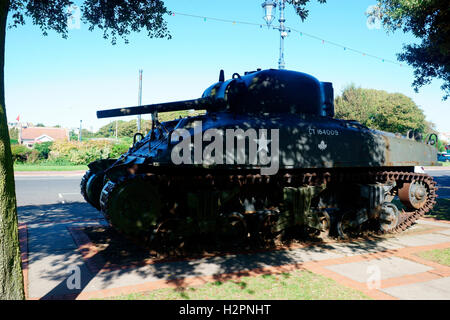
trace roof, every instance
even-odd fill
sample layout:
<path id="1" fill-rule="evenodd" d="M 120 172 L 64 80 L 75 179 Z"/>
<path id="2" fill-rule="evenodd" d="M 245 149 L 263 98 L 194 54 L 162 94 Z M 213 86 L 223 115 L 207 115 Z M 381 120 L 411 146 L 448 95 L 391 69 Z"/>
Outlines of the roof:
<path id="1" fill-rule="evenodd" d="M 21 137 L 21 139 L 32 140 L 38 138 L 43 135 L 46 135 L 50 137 L 55 140 L 67 140 L 68 138 L 68 133 L 66 129 L 60 128 L 35 127 L 30 127 L 32 128 L 22 128 Z"/>

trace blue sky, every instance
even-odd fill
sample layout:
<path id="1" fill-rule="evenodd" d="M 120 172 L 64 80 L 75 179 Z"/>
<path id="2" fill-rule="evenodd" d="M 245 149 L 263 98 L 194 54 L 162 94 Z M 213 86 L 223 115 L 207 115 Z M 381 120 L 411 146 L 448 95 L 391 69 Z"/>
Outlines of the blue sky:
<path id="1" fill-rule="evenodd" d="M 120 39 L 115 47 L 107 40 L 103 40 L 101 31 L 88 32 L 88 26 L 81 24 L 80 29 L 71 29 L 67 40 L 53 32 L 43 37 L 38 28 L 31 24 L 8 31 L 6 42 L 5 88 L 8 121 L 13 121 L 20 113 L 21 121 L 77 127 L 81 119 L 85 128 L 96 130 L 112 119 L 96 119 L 95 111 L 102 109 L 136 105 L 138 97 L 138 70 L 143 69 L 143 95 L 142 100 L 144 104 L 196 98 L 211 84 L 217 81 L 220 69 L 224 69 L 227 79 L 235 72 L 241 73 L 258 68 L 278 68 L 279 32 L 264 27 L 225 23 L 176 15 L 167 17 L 168 26 L 173 38 L 169 40 L 148 38 L 144 32 L 130 35 L 130 44 L 125 44 Z M 407 66 L 402 67 L 348 51 L 292 32 L 285 42 L 285 57 L 287 69 L 309 73 L 322 81 L 334 82 L 335 95 L 339 95 L 344 87 L 352 83 L 358 86 L 402 93 L 409 96 L 423 109 L 428 120 L 433 121 L 440 132 L 450 132 L 450 101 L 442 101 L 441 82 L 436 80 L 430 85 L 424 87 L 416 94 L 411 87 L 413 79 L 413 70 Z M 287 25 L 292 28 L 378 56 L 396 61 L 396 53 L 401 52 L 402 44 L 416 41 L 413 36 L 399 32 L 389 35 L 382 29 L 369 29 L 366 25 L 365 11 L 376 0 L 329 0 L 323 5 L 313 2 L 309 5 L 310 15 L 303 24 L 291 6 L 287 8 Z M 261 0 L 165 0 L 166 5 L 170 11 L 241 21 L 246 21 L 264 24 Z"/>

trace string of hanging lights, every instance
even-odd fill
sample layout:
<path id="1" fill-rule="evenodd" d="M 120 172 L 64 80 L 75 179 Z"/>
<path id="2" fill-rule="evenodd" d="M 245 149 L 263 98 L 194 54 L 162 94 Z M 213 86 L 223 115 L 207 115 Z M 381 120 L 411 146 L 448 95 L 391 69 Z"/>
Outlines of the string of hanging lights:
<path id="1" fill-rule="evenodd" d="M 325 45 L 325 44 L 341 48 L 345 51 L 357 53 L 365 57 L 372 58 L 384 63 L 384 62 L 393 64 L 403 68 L 403 64 L 396 61 L 384 58 L 368 52 L 360 50 L 341 44 L 337 42 L 328 40 L 316 35 L 292 28 L 284 25 L 282 28 L 280 21 L 280 26 L 272 26 L 271 24 L 275 18 L 275 9 L 276 5 L 272 7 L 266 5 L 267 2 L 276 3 L 273 1 L 268 0 L 262 4 L 265 14 L 263 17 L 269 29 L 280 30 L 280 51 L 279 68 L 281 69 L 285 67 L 284 58 L 284 44 L 283 46 L 284 39 L 291 31 L 297 34 L 301 37 L 308 37 L 320 41 Z M 206 22 L 209 21 L 215 21 L 225 23 L 230 23 L 233 25 L 238 25 L 236 24 L 245 25 L 256 26 L 263 30 L 263 24 L 245 21 L 226 19 L 214 17 L 191 14 L 179 12 L 172 12 L 172 16 L 183 16 L 200 19 Z"/>

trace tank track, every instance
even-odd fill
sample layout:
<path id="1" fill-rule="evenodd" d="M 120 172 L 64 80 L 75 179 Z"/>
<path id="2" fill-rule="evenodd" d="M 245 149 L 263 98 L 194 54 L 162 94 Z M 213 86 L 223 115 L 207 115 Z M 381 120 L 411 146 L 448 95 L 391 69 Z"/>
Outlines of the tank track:
<path id="1" fill-rule="evenodd" d="M 416 220 L 423 216 L 431 210 L 436 202 L 436 183 L 431 176 L 426 174 L 400 171 L 375 171 L 363 172 L 345 171 L 339 172 L 324 171 L 320 172 L 307 172 L 295 173 L 273 176 L 262 176 L 258 174 L 236 175 L 214 174 L 210 173 L 206 174 L 195 174 L 186 179 L 186 176 L 170 176 L 166 174 L 150 173 L 130 176 L 126 178 L 122 177 L 118 182 L 109 181 L 104 187 L 100 199 L 100 205 L 103 213 L 110 224 L 112 224 L 107 214 L 109 199 L 114 190 L 130 179 L 150 179 L 153 183 L 162 184 L 166 186 L 175 185 L 181 183 L 190 190 L 214 187 L 218 189 L 234 187 L 239 187 L 241 191 L 250 186 L 260 190 L 270 191 L 270 187 L 275 187 L 279 188 L 297 186 L 317 186 L 324 183 L 385 183 L 393 181 L 397 183 L 409 183 L 413 181 L 417 181 L 425 184 L 427 191 L 427 202 L 420 208 L 413 211 L 406 211 L 402 210 L 399 214 L 399 221 L 396 227 L 388 231 L 378 231 L 377 234 L 396 233 L 401 232 L 413 225 Z"/>

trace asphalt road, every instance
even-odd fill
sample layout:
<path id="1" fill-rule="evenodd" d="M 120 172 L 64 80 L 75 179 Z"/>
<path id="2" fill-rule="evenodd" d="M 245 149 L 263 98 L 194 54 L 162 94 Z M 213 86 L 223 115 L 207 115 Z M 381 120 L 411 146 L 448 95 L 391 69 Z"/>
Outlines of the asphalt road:
<path id="1" fill-rule="evenodd" d="M 450 198 L 450 170 L 435 170 L 431 171 L 431 170 L 427 172 L 427 173 L 433 176 L 435 181 L 437 182 L 437 184 L 438 188 L 439 188 L 437 193 L 439 198 Z"/>
<path id="2" fill-rule="evenodd" d="M 84 202 L 84 200 L 80 193 L 80 184 L 81 178 L 80 176 L 70 177 L 29 177 L 21 176 L 19 177 L 15 177 L 17 204 L 19 207 L 23 206 L 61 203 L 72 202 Z"/>
<path id="3" fill-rule="evenodd" d="M 17 202 L 19 207 L 24 206 L 62 203 L 77 202 L 84 202 L 84 200 L 80 194 L 80 189 L 79 188 L 81 176 L 69 177 L 29 177 L 21 176 L 15 178 L 16 186 Z M 439 189 L 437 194 L 441 198 L 450 198 L 450 170 L 435 170 L 427 172 L 434 177 L 438 184 Z"/>

